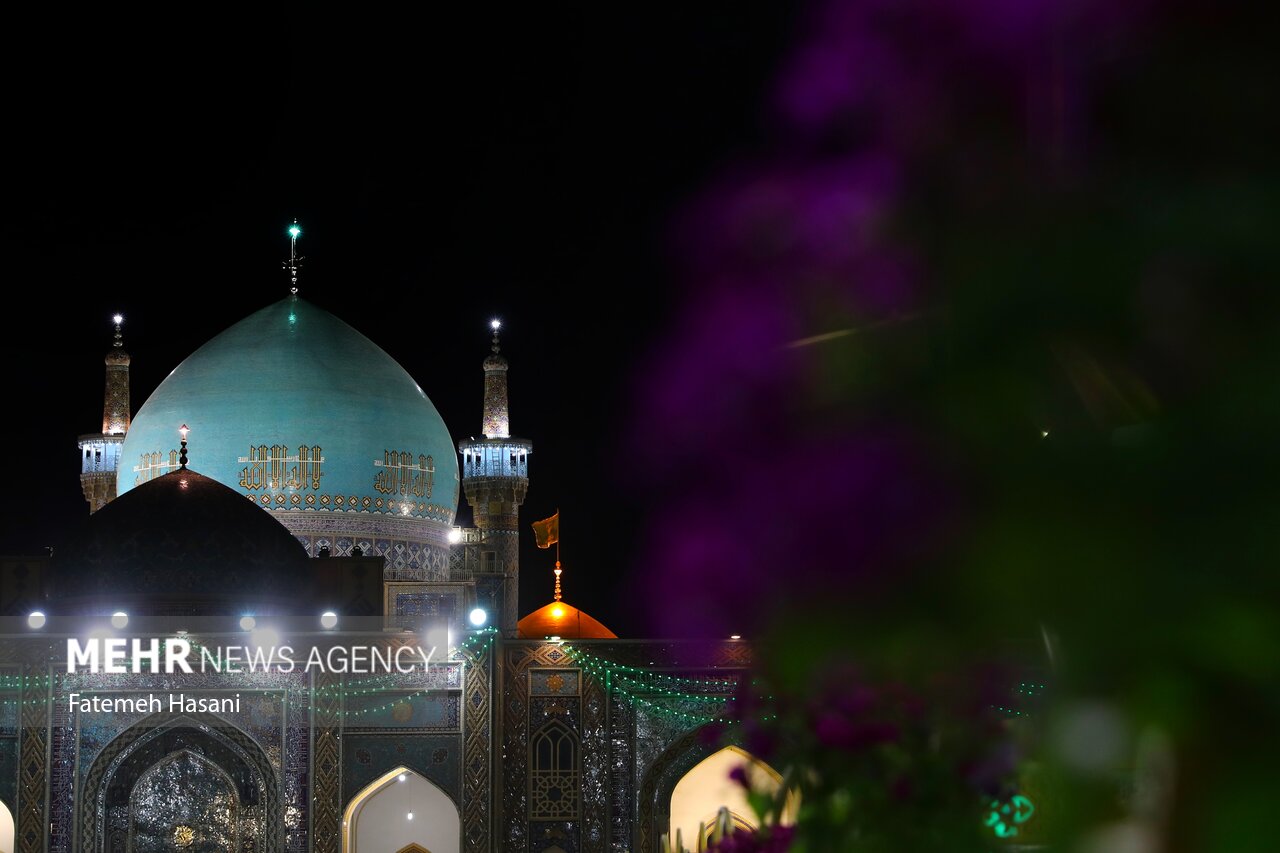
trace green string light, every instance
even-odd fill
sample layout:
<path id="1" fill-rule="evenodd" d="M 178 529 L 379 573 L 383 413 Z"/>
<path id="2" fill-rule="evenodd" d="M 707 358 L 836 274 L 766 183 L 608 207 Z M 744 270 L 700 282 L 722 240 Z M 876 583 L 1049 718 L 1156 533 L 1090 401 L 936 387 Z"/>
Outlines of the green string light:
<path id="1" fill-rule="evenodd" d="M 715 723 L 733 724 L 737 721 L 709 709 L 705 712 L 691 712 L 669 707 L 667 701 L 691 704 L 714 703 L 721 705 L 720 712 L 731 702 L 736 701 L 737 696 L 687 692 L 675 685 L 697 688 L 737 688 L 737 679 L 704 679 L 674 676 L 607 661 L 578 648 L 569 646 L 565 649 L 571 660 L 581 666 L 583 670 L 605 685 L 610 694 L 621 698 L 634 706 L 639 706 L 663 716 L 696 725 Z M 760 719 L 774 719 L 772 715 Z"/>

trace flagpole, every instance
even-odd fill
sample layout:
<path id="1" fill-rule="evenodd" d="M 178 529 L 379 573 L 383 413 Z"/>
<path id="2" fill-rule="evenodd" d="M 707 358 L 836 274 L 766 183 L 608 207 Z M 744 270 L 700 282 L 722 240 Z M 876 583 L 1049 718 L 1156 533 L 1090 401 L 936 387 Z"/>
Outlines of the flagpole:
<path id="1" fill-rule="evenodd" d="M 554 517 L 557 518 L 556 557 L 555 568 L 555 584 L 554 597 L 555 601 L 560 601 L 562 597 L 561 583 L 560 581 L 562 570 L 560 558 L 560 538 L 558 530 L 559 523 L 558 519 L 559 511 L 558 506 Z"/>

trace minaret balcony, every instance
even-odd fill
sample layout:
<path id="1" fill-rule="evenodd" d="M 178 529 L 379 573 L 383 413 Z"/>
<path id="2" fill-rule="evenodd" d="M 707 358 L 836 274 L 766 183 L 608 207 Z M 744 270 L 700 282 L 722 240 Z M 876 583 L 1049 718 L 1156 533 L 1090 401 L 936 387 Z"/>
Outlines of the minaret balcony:
<path id="1" fill-rule="evenodd" d="M 518 439 L 505 438 L 459 441 L 459 450 L 462 456 L 463 479 L 478 478 L 508 477 L 528 479 L 528 459 L 531 452 L 531 442 Z"/>
<path id="2" fill-rule="evenodd" d="M 78 444 L 81 454 L 82 474 L 113 472 L 118 470 L 124 435 L 87 434 L 79 437 Z"/>

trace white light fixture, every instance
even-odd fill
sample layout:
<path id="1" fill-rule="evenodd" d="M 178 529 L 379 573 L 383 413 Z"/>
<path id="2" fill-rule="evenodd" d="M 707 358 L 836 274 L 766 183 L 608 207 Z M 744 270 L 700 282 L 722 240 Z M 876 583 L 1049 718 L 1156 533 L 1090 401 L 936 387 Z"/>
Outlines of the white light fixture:
<path id="1" fill-rule="evenodd" d="M 264 627 L 253 630 L 250 635 L 250 641 L 255 648 L 265 649 L 269 651 L 280 646 L 280 641 L 279 635 L 277 631 L 271 628 Z"/>
<path id="2" fill-rule="evenodd" d="M 443 660 L 448 658 L 451 642 L 451 633 L 446 624 L 440 623 L 428 625 L 423 633 L 425 641 L 424 647 L 429 650 L 434 649 L 433 660 Z"/>
<path id="3" fill-rule="evenodd" d="M 501 327 L 501 322 L 498 318 L 493 318 L 490 323 L 491 328 L 495 331 L 499 330 Z"/>
<path id="4" fill-rule="evenodd" d="M 123 323 L 124 319 L 123 315 L 118 313 L 113 316 L 112 320 L 115 325 L 119 325 Z"/>
<path id="5" fill-rule="evenodd" d="M 472 625 L 476 627 L 481 627 L 487 622 L 487 613 L 483 608 L 477 607 L 469 613 L 469 619 Z"/>
<path id="6" fill-rule="evenodd" d="M 325 611 L 320 618 L 320 625 L 326 630 L 335 628 L 338 622 L 338 617 L 336 613 L 332 611 Z"/>
<path id="7" fill-rule="evenodd" d="M 128 625 L 129 619 L 128 614 L 122 611 L 116 611 L 110 618 L 110 623 L 112 627 L 118 630 L 124 629 Z"/>
<path id="8" fill-rule="evenodd" d="M 414 815 L 413 812 L 408 812 L 407 815 L 407 819 L 411 821 L 412 820 L 414 819 Z"/>
<path id="9" fill-rule="evenodd" d="M 47 619 L 44 613 L 40 611 L 32 611 L 27 618 L 27 623 L 30 628 L 35 629 L 40 629 L 46 624 Z"/>
<path id="10" fill-rule="evenodd" d="M 256 626 L 256 619 L 251 615 L 244 615 L 239 621 L 240 628 L 245 631 L 252 631 Z"/>
<path id="11" fill-rule="evenodd" d="M 463 540 L 462 532 L 460 528 L 454 527 L 447 533 L 447 539 L 450 544 L 457 544 Z"/>
<path id="12" fill-rule="evenodd" d="M 730 636 L 731 641 L 732 640 L 741 640 L 741 635 L 735 634 Z"/>
<path id="13" fill-rule="evenodd" d="M 561 643 L 562 641 L 561 637 L 557 635 L 553 635 L 547 638 L 552 643 Z"/>
<path id="14" fill-rule="evenodd" d="M 398 781 L 402 783 L 406 782 L 407 778 L 406 774 L 402 773 L 398 775 Z"/>

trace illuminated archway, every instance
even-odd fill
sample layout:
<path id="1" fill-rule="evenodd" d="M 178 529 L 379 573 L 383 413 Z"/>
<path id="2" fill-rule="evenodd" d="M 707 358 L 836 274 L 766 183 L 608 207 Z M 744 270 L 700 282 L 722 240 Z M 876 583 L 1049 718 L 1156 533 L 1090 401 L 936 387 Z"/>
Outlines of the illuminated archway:
<path id="1" fill-rule="evenodd" d="M 224 845 L 238 851 L 252 847 L 264 853 L 277 853 L 284 846 L 280 782 L 266 754 L 252 737 L 214 715 L 157 714 L 142 719 L 112 739 L 93 760 L 85 774 L 80 799 L 79 851 L 105 853 L 119 849 L 170 849 L 177 830 L 190 831 L 195 838 L 223 838 Z M 205 809 L 216 800 L 228 804 L 235 799 L 237 807 L 210 812 Z M 159 809 L 140 805 L 137 794 L 165 804 Z M 148 772 L 157 768 L 172 772 L 175 777 L 167 782 Z M 266 819 L 251 819 L 251 809 Z M 199 849 L 224 849 L 211 843 Z"/>
<path id="2" fill-rule="evenodd" d="M 461 853 L 461 820 L 457 806 L 447 794 L 429 780 L 404 766 L 392 770 L 372 782 L 352 798 L 344 812 L 342 846 L 343 853 L 383 853 L 390 850 L 399 853 Z"/>
<path id="3" fill-rule="evenodd" d="M 138 851 L 165 850 L 197 844 L 202 851 L 235 851 L 238 845 L 241 806 L 237 783 L 224 769 L 192 749 L 183 748 L 163 757 L 138 777 L 129 794 L 129 849 Z"/>
<path id="4" fill-rule="evenodd" d="M 4 802 L 0 800 L 0 853 L 14 853 L 15 826 L 12 814 Z"/>
<path id="5" fill-rule="evenodd" d="M 686 847 L 699 851 L 704 849 L 706 839 L 720 809 L 727 808 L 735 827 L 755 830 L 757 818 L 748 801 L 745 788 L 729 776 L 738 767 L 744 768 L 753 790 L 775 794 L 782 784 L 782 777 L 773 768 L 736 746 L 728 746 L 703 758 L 679 779 L 671 793 L 668 832 L 673 839 L 679 831 Z M 784 825 L 794 822 L 798 803 L 789 797 L 782 818 Z"/>

